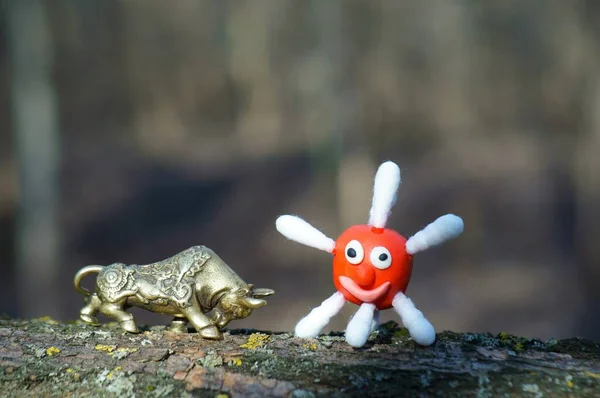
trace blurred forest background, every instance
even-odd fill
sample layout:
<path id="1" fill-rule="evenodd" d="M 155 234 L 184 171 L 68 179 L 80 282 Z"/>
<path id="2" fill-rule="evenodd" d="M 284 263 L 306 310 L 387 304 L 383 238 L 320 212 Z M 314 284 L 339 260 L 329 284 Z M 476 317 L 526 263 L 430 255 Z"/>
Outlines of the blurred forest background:
<path id="1" fill-rule="evenodd" d="M 384 159 L 401 165 L 403 182 L 389 226 L 408 236 L 445 212 L 461 215 L 467 224 L 462 238 L 417 256 L 408 294 L 439 330 L 508 332 L 541 338 L 579 336 L 600 340 L 600 51 L 600 2 L 593 0 L 426 0 L 177 0 L 0 0 L 0 312 L 16 317 L 50 316 L 62 320 L 76 319 L 84 299 L 72 289 L 73 273 L 86 264 L 151 263 L 200 243 L 215 249 L 246 281 L 276 290 L 267 307 L 230 326 L 290 331 L 297 320 L 333 293 L 330 255 L 285 240 L 273 227 L 277 215 L 297 213 L 334 239 L 349 225 L 367 221 L 374 171 Z M 327 330 L 342 330 L 357 307 L 348 305 Z M 168 323 L 171 319 L 134 310 L 140 322 Z M 398 318 L 389 310 L 383 320 Z"/>

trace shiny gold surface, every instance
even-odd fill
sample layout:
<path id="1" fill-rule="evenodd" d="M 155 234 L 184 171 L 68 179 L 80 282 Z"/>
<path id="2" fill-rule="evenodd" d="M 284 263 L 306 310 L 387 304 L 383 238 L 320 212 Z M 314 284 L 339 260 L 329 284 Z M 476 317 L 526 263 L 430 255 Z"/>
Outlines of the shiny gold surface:
<path id="1" fill-rule="evenodd" d="M 75 289 L 85 295 L 87 304 L 80 310 L 80 318 L 85 322 L 94 324 L 98 322 L 96 316 L 99 313 L 116 319 L 124 330 L 134 333 L 139 332 L 132 314 L 126 311 L 131 306 L 140 307 L 156 313 L 168 314 L 174 317 L 170 330 L 176 332 L 185 332 L 187 322 L 191 323 L 201 336 L 208 339 L 219 339 L 223 337 L 219 329 L 225 327 L 231 320 L 246 318 L 255 309 L 265 306 L 267 302 L 260 298 L 274 294 L 274 290 L 263 288 L 253 288 L 253 284 L 247 284 L 212 250 L 204 246 L 195 246 L 165 260 L 147 265 L 126 265 L 118 262 L 107 266 L 93 265 L 87 266 L 78 271 L 74 279 Z M 95 289 L 93 293 L 81 287 L 81 282 L 84 277 L 93 273 L 98 273 Z M 212 311 L 212 316 L 205 315 Z"/>

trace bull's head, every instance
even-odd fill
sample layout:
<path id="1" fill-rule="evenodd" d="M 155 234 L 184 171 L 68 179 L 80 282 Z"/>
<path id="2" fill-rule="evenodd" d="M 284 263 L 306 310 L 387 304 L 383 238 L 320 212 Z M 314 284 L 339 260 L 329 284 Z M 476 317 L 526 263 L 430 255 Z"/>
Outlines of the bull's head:
<path id="1" fill-rule="evenodd" d="M 231 321 L 237 319 L 242 319 L 248 317 L 254 309 L 260 308 L 267 305 L 267 301 L 260 298 L 274 294 L 273 289 L 260 288 L 254 289 L 252 284 L 248 284 L 249 289 L 241 289 L 229 292 L 223 295 L 214 309 L 213 318 L 213 322 L 217 327 L 222 328 L 226 326 Z"/>

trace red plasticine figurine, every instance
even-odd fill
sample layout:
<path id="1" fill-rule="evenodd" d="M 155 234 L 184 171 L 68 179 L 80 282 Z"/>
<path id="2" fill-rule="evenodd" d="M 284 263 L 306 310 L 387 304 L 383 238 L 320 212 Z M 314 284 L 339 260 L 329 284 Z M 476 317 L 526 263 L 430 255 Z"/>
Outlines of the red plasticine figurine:
<path id="1" fill-rule="evenodd" d="M 375 177 L 373 198 L 368 225 L 354 225 L 343 232 L 336 241 L 331 239 L 299 217 L 288 215 L 280 216 L 276 222 L 276 229 L 290 240 L 331 253 L 333 257 L 333 279 L 337 292 L 299 321 L 295 329 L 296 336 L 304 338 L 316 337 L 320 332 L 348 301 L 361 306 L 348 324 L 345 335 L 346 341 L 353 347 L 363 347 L 371 332 L 379 326 L 379 310 L 393 308 L 398 313 L 414 341 L 423 346 L 431 345 L 435 340 L 435 330 L 431 324 L 404 293 L 411 277 L 413 255 L 461 235 L 464 226 L 461 218 L 451 214 L 443 215 L 407 240 L 395 231 L 385 227 L 401 181 L 399 167 L 389 160 L 380 166 Z"/>

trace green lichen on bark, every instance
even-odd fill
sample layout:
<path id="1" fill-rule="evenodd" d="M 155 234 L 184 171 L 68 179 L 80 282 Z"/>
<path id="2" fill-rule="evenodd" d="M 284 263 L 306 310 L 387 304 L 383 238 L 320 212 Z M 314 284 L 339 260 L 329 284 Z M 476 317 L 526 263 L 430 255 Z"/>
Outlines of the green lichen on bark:
<path id="1" fill-rule="evenodd" d="M 278 396 L 301 397 L 326 396 L 364 396 L 366 391 L 378 396 L 413 396 L 421 394 L 447 396 L 594 396 L 600 389 L 600 344 L 580 339 L 542 341 L 507 335 L 441 332 L 433 346 L 425 348 L 416 345 L 405 330 L 392 322 L 382 325 L 364 348 L 354 349 L 346 344 L 341 333 L 333 333 L 313 339 L 298 339 L 287 333 L 272 333 L 253 330 L 233 330 L 226 333 L 223 341 L 204 341 L 194 333 L 174 335 L 161 326 L 143 328 L 140 334 L 126 334 L 114 324 L 95 327 L 79 323 L 59 323 L 46 318 L 30 321 L 0 320 L 0 391 L 12 396 L 147 396 L 151 397 L 174 396 Z"/>

